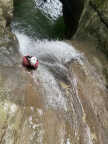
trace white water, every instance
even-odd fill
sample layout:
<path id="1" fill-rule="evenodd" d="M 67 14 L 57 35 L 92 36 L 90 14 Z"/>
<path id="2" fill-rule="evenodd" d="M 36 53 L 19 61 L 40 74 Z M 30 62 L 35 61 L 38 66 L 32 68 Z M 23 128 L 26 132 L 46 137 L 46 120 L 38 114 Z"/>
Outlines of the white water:
<path id="1" fill-rule="evenodd" d="M 64 42 L 60 41 L 53 41 L 43 40 L 39 40 L 35 41 L 31 39 L 27 36 L 22 33 L 16 32 L 15 33 L 19 41 L 20 47 L 20 52 L 22 55 L 26 55 L 29 54 L 35 56 L 37 56 L 39 58 L 51 56 L 53 60 L 54 57 L 55 59 L 64 64 L 72 60 L 72 59 L 76 59 L 80 58 L 81 54 L 76 50 L 75 49 L 75 48 L 68 44 Z M 49 62 L 50 64 L 50 61 Z"/>
<path id="2" fill-rule="evenodd" d="M 47 0 L 45 3 L 44 0 L 35 0 L 36 6 L 37 7 L 42 11 L 44 12 L 47 17 L 48 15 L 51 19 L 55 20 L 60 16 L 62 15 L 62 5 L 60 1 L 58 0 Z"/>
<path id="3" fill-rule="evenodd" d="M 23 55 L 29 55 L 36 56 L 39 60 L 40 64 L 38 70 L 32 74 L 35 81 L 39 80 L 41 88 L 42 88 L 43 95 L 45 96 L 46 102 L 48 106 L 52 106 L 54 108 L 59 108 L 64 110 L 67 111 L 67 102 L 61 91 L 57 81 L 57 77 L 54 76 L 55 73 L 57 73 L 57 76 L 62 78 L 63 80 L 66 75 L 67 71 L 67 68 L 63 65 L 70 61 L 76 59 L 80 59 L 81 54 L 77 51 L 72 46 L 60 41 L 51 41 L 45 40 L 41 41 L 39 40 L 35 41 L 31 39 L 27 36 L 21 33 L 17 32 L 15 32 L 16 35 L 19 41 L 20 49 L 20 53 Z M 53 70 L 53 74 L 52 72 Z"/>

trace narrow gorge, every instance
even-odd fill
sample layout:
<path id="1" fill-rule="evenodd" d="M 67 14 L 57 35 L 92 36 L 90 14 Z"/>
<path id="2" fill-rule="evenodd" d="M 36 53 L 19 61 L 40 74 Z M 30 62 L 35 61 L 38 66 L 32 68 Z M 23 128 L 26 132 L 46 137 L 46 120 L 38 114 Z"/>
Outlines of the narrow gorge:
<path id="1" fill-rule="evenodd" d="M 67 9 L 69 4 L 74 4 L 61 0 L 61 2 L 58 0 L 15 0 L 14 2 L 11 0 L 0 0 L 0 144 L 108 144 L 108 106 L 107 102 L 108 98 L 108 59 L 104 53 L 107 53 L 107 43 L 104 41 L 105 47 L 103 47 L 103 41 L 107 39 L 102 34 L 99 38 L 101 29 L 105 31 L 106 36 L 108 32 L 104 29 L 105 25 L 102 21 L 104 17 L 99 18 L 101 10 L 100 9 L 101 1 L 99 4 L 96 0 L 96 6 L 92 1 L 88 4 L 88 0 L 82 1 L 76 6 L 79 7 L 79 12 L 72 11 L 72 17 L 78 16 L 73 23 L 77 24 L 77 28 L 75 27 L 70 28 L 72 23 L 68 21 L 67 25 L 65 21 L 67 18 L 63 17 L 65 12 L 63 8 Z M 39 59 L 39 68 L 35 71 L 27 71 L 22 65 L 22 57 L 29 54 L 35 56 Z M 97 19 L 101 20 L 102 24 L 99 31 L 99 25 L 96 26 L 94 23 L 98 22 Z M 108 3 L 106 0 L 104 4 Z M 94 17 L 98 18 L 93 19 Z"/>

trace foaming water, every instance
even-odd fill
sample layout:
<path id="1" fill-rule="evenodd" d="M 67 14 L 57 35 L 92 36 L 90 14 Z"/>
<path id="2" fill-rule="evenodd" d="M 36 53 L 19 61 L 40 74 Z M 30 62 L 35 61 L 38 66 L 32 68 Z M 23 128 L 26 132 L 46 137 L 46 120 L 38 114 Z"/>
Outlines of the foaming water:
<path id="1" fill-rule="evenodd" d="M 23 34 L 16 32 L 15 33 L 19 41 L 20 47 L 20 52 L 22 55 L 26 55 L 28 54 L 36 56 L 37 56 L 41 61 L 42 59 L 47 62 L 47 60 L 50 64 L 52 62 L 51 59 L 55 58 L 55 60 L 60 62 L 60 63 L 64 64 L 72 60 L 72 59 L 76 59 L 80 57 L 82 55 L 70 45 L 64 42 L 59 41 L 55 41 L 41 40 L 41 41 L 39 40 L 35 41 L 31 39 L 27 36 Z M 45 60 L 45 57 L 50 59 L 47 59 Z"/>
<path id="2" fill-rule="evenodd" d="M 37 71 L 33 73 L 33 78 L 36 82 L 37 81 L 37 77 L 40 83 L 41 91 L 42 91 L 44 96 L 45 96 L 45 100 L 47 104 L 47 106 L 51 106 L 54 108 L 59 108 L 64 110 L 67 111 L 67 101 L 62 92 L 60 89 L 57 79 L 61 80 L 62 81 L 68 81 L 67 75 L 68 71 L 66 67 L 65 66 L 66 63 L 75 59 L 80 59 L 81 54 L 77 51 L 72 46 L 60 41 L 51 41 L 45 40 L 41 41 L 39 40 L 35 41 L 31 39 L 22 33 L 17 32 L 15 33 L 19 41 L 20 47 L 20 53 L 23 55 L 28 55 L 36 56 L 39 60 L 40 64 L 38 69 Z"/>
<path id="3" fill-rule="evenodd" d="M 52 19 L 55 20 L 60 16 L 62 15 L 62 5 L 60 1 L 58 0 L 46 0 L 46 2 L 43 1 L 45 0 L 35 0 L 36 6 L 37 7 L 41 10 L 48 16 Z"/>
<path id="4" fill-rule="evenodd" d="M 94 67 L 90 65 L 86 57 L 83 56 L 79 51 L 75 50 L 75 48 L 68 44 L 64 42 L 58 41 L 52 41 L 44 40 L 40 41 L 40 40 L 35 41 L 22 33 L 16 32 L 15 33 L 19 41 L 20 47 L 20 53 L 23 55 L 29 55 L 36 56 L 39 60 L 39 67 L 37 71 L 33 73 L 33 78 L 36 82 L 37 84 L 39 81 L 39 86 L 41 89 L 41 93 L 42 91 L 46 104 L 46 106 L 50 106 L 54 108 L 59 109 L 59 108 L 64 110 L 67 111 L 67 99 L 63 94 L 63 93 L 60 88 L 58 81 L 67 83 L 71 81 L 71 77 L 68 76 L 69 72 L 69 71 L 65 65 L 69 62 L 76 61 L 78 62 L 79 67 L 83 69 L 84 73 L 92 79 L 96 78 L 94 79 L 99 82 L 98 83 L 99 87 L 101 86 L 103 89 L 103 84 L 101 79 L 94 70 Z M 73 86 L 74 90 L 72 91 L 75 91 L 74 98 L 77 97 L 76 100 L 77 104 L 75 105 L 78 106 L 78 111 L 80 110 L 79 105 L 82 107 L 77 92 L 76 80 L 75 82 L 73 76 Z M 84 111 L 83 110 L 81 107 L 82 111 Z"/>
<path id="5" fill-rule="evenodd" d="M 63 96 L 58 84 L 57 81 L 50 71 L 49 72 L 47 68 L 40 65 L 40 66 L 37 72 L 33 74 L 35 75 L 33 75 L 34 81 L 35 79 L 36 81 L 38 76 L 38 81 L 39 81 L 41 89 L 42 94 L 43 92 L 45 102 L 48 108 L 50 106 L 54 108 L 55 109 L 62 109 L 66 111 L 67 111 L 67 103 L 65 97 Z"/>

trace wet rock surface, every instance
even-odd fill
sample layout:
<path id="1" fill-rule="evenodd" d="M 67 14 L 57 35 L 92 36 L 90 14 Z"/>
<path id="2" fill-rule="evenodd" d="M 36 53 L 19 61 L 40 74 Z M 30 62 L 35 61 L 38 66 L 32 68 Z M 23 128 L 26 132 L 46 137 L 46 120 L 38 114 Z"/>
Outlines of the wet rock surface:
<path id="1" fill-rule="evenodd" d="M 37 72 L 28 72 L 21 66 L 19 58 L 18 59 L 17 64 L 15 64 L 11 61 L 11 65 L 4 65 L 2 62 L 0 69 L 0 116 L 0 132 L 1 130 L 0 136 L 1 144 L 12 144 L 16 143 L 21 144 L 37 144 L 44 143 L 48 144 L 52 143 L 62 144 L 60 143 L 92 144 L 107 144 L 108 142 L 107 132 L 108 127 L 107 123 L 108 119 L 107 115 L 107 91 L 103 82 L 99 76 L 94 70 L 87 60 L 83 55 L 81 59 L 74 59 L 70 62 L 65 64 L 68 71 L 66 75 L 64 74 L 67 77 L 68 81 L 64 81 L 64 78 L 59 79 L 58 74 L 53 76 L 58 84 L 60 89 L 59 90 L 62 95 L 56 99 L 56 95 L 50 93 L 50 95 L 47 99 L 47 93 L 43 92 L 44 87 L 48 83 L 42 84 L 41 78 L 39 78 L 39 74 L 41 69 L 42 63 Z M 53 102 L 56 105 L 50 104 L 50 100 L 53 95 Z M 64 97 L 65 101 L 64 106 L 61 104 Z M 43 75 L 47 75 L 45 71 L 42 71 Z M 51 86 L 50 89 L 53 93 L 53 89 Z M 10 56 L 6 58 L 10 61 Z M 66 108 L 64 107 L 66 102 Z M 1 48 L 1 53 L 3 51 Z M 44 59 L 45 61 L 49 59 Z M 78 47 L 77 45 L 73 44 L 74 45 Z M 50 78 L 50 72 L 49 75 Z"/>
<path id="2" fill-rule="evenodd" d="M 10 31 L 10 28 L 8 24 L 9 24 L 13 14 L 12 12 L 13 8 L 13 1 L 11 0 L 5 1 L 7 0 L 3 1 L 0 1 L 0 143 L 3 144 L 12 144 L 17 143 L 17 137 L 20 137 L 22 123 L 24 120 L 24 107 L 25 105 L 29 106 L 33 105 L 34 107 L 34 103 L 32 102 L 28 104 L 29 98 L 30 100 L 29 93 L 27 92 L 29 89 L 33 92 L 31 98 L 33 98 L 33 102 L 35 100 L 38 94 L 38 93 L 35 88 L 33 88 L 34 83 L 32 79 L 29 75 L 29 74 L 25 76 L 25 72 L 21 65 L 21 56 L 18 51 L 18 42 L 15 35 Z"/>
<path id="3" fill-rule="evenodd" d="M 108 52 L 108 44 L 107 40 L 108 36 L 108 11 L 107 9 L 108 5 L 108 1 L 106 0 L 103 1 L 99 0 L 101 1 L 95 0 L 85 0 L 84 8 L 81 18 L 78 30 L 75 37 L 80 38 L 78 39 L 82 38 L 83 39 L 89 37 L 87 38 L 91 38 L 96 41 L 97 41 L 97 47 L 103 51 L 107 56 Z"/>
<path id="4" fill-rule="evenodd" d="M 85 63 L 82 67 L 86 70 L 84 70 L 82 73 L 82 68 L 78 66 L 79 64 L 74 65 L 73 64 L 72 69 L 75 70 L 75 73 L 78 77 L 77 78 L 78 85 L 76 86 L 80 87 L 78 89 L 82 103 L 86 116 L 86 121 L 90 127 L 91 133 L 92 143 L 104 143 L 106 144 L 108 142 L 107 133 L 107 127 L 105 123 L 107 123 L 107 119 L 108 119 L 106 112 L 107 114 L 107 109 L 106 100 L 108 97 L 107 86 L 107 82 L 104 76 L 103 69 L 104 71 L 104 67 L 108 67 L 107 62 L 107 57 L 106 59 L 104 54 L 103 56 L 95 47 L 95 43 L 88 41 L 83 41 L 85 42 L 79 41 L 72 41 L 73 45 L 81 51 L 85 52 L 83 53 L 88 57 L 88 61 L 87 59 L 85 59 Z M 91 63 L 92 65 L 90 66 L 89 64 Z M 84 84 L 81 84 L 81 80 L 82 82 Z M 84 67 L 88 68 L 86 69 L 85 69 Z M 84 75 L 88 75 L 87 77 Z M 82 96 L 86 95 L 85 96 L 85 97 Z M 92 60 L 91 58 L 92 55 Z M 95 83 L 94 81 L 95 78 Z M 79 72 L 78 70 L 79 68 Z M 95 72 L 97 73 L 94 73 Z"/>

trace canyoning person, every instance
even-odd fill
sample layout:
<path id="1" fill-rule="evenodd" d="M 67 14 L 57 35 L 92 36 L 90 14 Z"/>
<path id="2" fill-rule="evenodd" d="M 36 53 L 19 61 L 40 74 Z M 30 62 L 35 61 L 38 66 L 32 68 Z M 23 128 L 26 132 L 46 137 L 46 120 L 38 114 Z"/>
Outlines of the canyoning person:
<path id="1" fill-rule="evenodd" d="M 28 68 L 29 69 L 37 69 L 39 64 L 38 59 L 34 56 L 30 56 L 28 55 L 23 57 L 23 62 L 22 62 L 24 67 Z"/>

